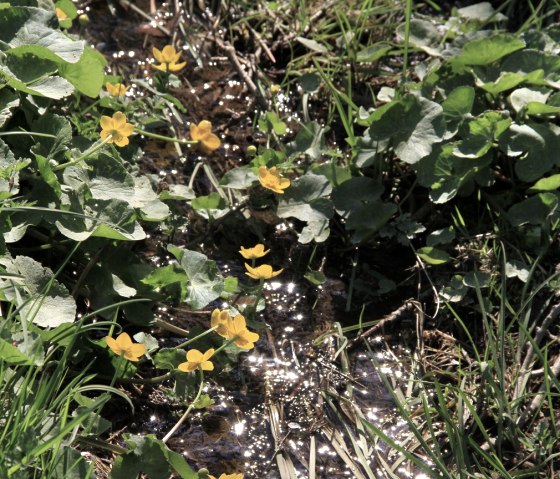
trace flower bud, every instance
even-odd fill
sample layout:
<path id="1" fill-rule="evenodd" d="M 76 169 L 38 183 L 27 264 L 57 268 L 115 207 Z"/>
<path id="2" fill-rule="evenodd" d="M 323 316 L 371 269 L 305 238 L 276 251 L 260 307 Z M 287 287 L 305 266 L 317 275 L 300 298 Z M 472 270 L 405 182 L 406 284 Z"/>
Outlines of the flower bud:
<path id="1" fill-rule="evenodd" d="M 78 19 L 80 24 L 80 25 L 85 26 L 90 22 L 90 19 L 88 15 L 84 13 L 84 14 L 79 15 Z"/>
<path id="2" fill-rule="evenodd" d="M 255 156 L 257 153 L 257 147 L 256 147 L 253 145 L 249 145 L 246 151 L 247 155 L 251 156 Z"/>

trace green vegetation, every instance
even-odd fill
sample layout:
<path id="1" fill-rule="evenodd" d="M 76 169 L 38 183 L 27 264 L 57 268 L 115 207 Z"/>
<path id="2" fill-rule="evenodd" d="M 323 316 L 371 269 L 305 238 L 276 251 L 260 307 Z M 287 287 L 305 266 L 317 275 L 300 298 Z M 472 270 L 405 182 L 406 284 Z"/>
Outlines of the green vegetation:
<path id="1" fill-rule="evenodd" d="M 248 468 L 199 463 L 169 443 L 196 411 L 203 414 L 216 403 L 211 387 L 235 388 L 236 373 L 245 392 L 251 379 L 242 361 L 248 351 L 279 359 L 272 335 L 287 319 L 274 312 L 269 285 L 278 280 L 304 285 L 309 293 L 310 348 L 304 356 L 323 370 L 308 416 L 323 414 L 302 437 L 310 452 L 303 462 L 284 444 L 288 435 L 281 400 L 299 398 L 296 388 L 282 399 L 267 396 L 265 403 L 273 443 L 269 460 L 282 479 L 336 477 L 317 467 L 319 437 L 328 438 L 337 461 L 359 478 L 553 478 L 559 475 L 560 357 L 558 243 L 560 184 L 560 27 L 549 22 L 558 7 L 542 0 L 515 31 L 506 22 L 525 7 L 511 1 L 496 9 L 486 2 L 448 12 L 431 1 L 428 6 L 369 0 L 362 2 L 226 2 L 212 12 L 194 6 L 176 12 L 171 32 L 165 22 L 149 24 L 152 45 L 134 68 L 89 46 L 97 30 L 71 0 L 16 0 L 0 3 L 0 404 L 0 478 L 243 478 L 256 477 Z M 225 108 L 226 116 L 210 117 L 210 106 L 226 98 L 199 99 L 212 88 L 215 61 L 226 61 L 240 88 L 234 96 L 250 96 L 251 127 L 242 127 L 238 112 Z M 360 397 L 363 387 L 356 365 L 365 358 L 401 420 L 400 434 L 373 418 Z M 180 409 L 162 434 L 119 431 L 141 416 L 139 396 L 156 390 Z M 403 374 L 391 376 L 382 365 L 374 336 L 409 347 L 398 359 Z M 323 297 L 334 277 L 343 279 L 344 299 L 321 325 Z M 154 152 L 170 151 L 177 182 L 162 181 L 154 171 Z M 182 322 L 156 314 L 164 306 L 191 318 Z M 157 15 L 122 1 L 141 21 Z M 203 105 L 188 107 L 189 93 Z"/>

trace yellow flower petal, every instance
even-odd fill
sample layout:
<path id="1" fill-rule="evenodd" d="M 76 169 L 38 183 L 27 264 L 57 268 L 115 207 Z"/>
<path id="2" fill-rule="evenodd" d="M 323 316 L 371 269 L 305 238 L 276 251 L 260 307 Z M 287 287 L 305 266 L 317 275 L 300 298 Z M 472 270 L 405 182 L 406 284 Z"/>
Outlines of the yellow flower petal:
<path id="1" fill-rule="evenodd" d="M 160 60 L 157 61 L 169 63 L 173 62 L 176 55 L 176 51 L 174 47 L 170 45 L 167 45 L 163 48 L 162 53 L 162 58 L 164 59 Z"/>
<path id="2" fill-rule="evenodd" d="M 158 62 L 162 63 L 165 61 L 162 53 L 158 48 L 154 47 L 153 47 L 152 51 L 153 55 Z"/>
<path id="3" fill-rule="evenodd" d="M 110 116 L 102 115 L 100 121 L 100 125 L 103 130 L 108 130 L 113 129 L 113 120 Z"/>
<path id="4" fill-rule="evenodd" d="M 174 63 L 171 63 L 167 64 L 167 67 L 169 71 L 176 72 L 182 69 L 186 66 L 187 62 L 183 62 L 178 64 Z"/>
<path id="5" fill-rule="evenodd" d="M 181 363 L 177 366 L 179 370 L 183 371 L 184 372 L 191 372 L 195 371 L 197 367 L 197 363 L 185 362 L 183 363 Z"/>
<path id="6" fill-rule="evenodd" d="M 201 352 L 195 349 L 191 349 L 186 353 L 186 357 L 188 362 L 194 362 L 198 363 L 202 361 L 203 355 Z"/>
<path id="7" fill-rule="evenodd" d="M 266 255 L 271 250 L 264 250 L 264 245 L 260 243 L 251 248 L 247 248 L 241 247 L 239 253 L 246 259 L 257 259 L 262 257 Z"/>
<path id="8" fill-rule="evenodd" d="M 153 64 L 152 63 L 152 67 L 156 69 L 164 72 L 168 70 L 167 68 L 167 64 L 165 63 L 159 65 Z"/>
<path id="9" fill-rule="evenodd" d="M 113 134 L 112 142 L 116 145 L 120 147 L 123 147 L 129 144 L 129 140 L 128 137 L 121 134 L 117 132 Z"/>
<path id="10" fill-rule="evenodd" d="M 113 114 L 113 128 L 118 129 L 122 128 L 126 123 L 126 116 L 121 112 L 119 111 Z"/>
<path id="11" fill-rule="evenodd" d="M 210 361 L 205 361 L 200 364 L 200 368 L 201 370 L 210 371 L 214 370 L 214 364 Z"/>

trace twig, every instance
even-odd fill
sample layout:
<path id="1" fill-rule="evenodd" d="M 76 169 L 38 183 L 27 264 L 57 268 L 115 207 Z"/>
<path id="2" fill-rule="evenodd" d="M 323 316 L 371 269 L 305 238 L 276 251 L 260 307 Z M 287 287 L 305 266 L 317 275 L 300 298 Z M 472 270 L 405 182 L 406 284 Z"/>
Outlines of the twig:
<path id="1" fill-rule="evenodd" d="M 525 387 L 530 375 L 529 369 L 535 353 L 535 346 L 538 347 L 544 338 L 550 327 L 560 314 L 560 303 L 551 310 L 543 322 L 541 326 L 537 329 L 535 337 L 533 342 L 527 342 L 527 352 L 520 369 L 519 376 L 516 386 L 514 396 L 514 400 L 520 397 Z"/>
<path id="2" fill-rule="evenodd" d="M 251 78 L 242 66 L 236 52 L 235 48 L 231 45 L 226 43 L 218 37 L 214 37 L 214 40 L 219 47 L 223 50 L 237 72 L 241 77 L 251 92 L 255 97 L 261 108 L 266 109 L 268 108 L 268 103 L 259 90 Z"/>
<path id="3" fill-rule="evenodd" d="M 128 0 L 119 0 L 119 3 L 125 8 L 129 8 L 133 10 L 141 16 L 150 21 L 152 25 L 153 25 L 165 34 L 165 35 L 170 36 L 171 32 L 167 29 L 154 20 L 154 18 L 132 3 Z"/>
<path id="4" fill-rule="evenodd" d="M 519 418 L 517 422 L 519 430 L 523 430 L 528 421 L 541 406 L 544 400 L 545 395 L 546 383 L 544 380 L 543 383 L 540 387 L 538 394 L 534 398 L 530 404 L 523 412 Z M 558 355 L 550 367 L 550 375 L 553 377 L 557 377 L 560 373 L 560 355 Z"/>

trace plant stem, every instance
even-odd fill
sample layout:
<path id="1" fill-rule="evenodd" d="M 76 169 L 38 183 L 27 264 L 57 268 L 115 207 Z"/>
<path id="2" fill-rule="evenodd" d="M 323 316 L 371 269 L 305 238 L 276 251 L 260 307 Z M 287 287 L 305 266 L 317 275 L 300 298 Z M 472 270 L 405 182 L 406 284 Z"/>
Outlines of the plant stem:
<path id="1" fill-rule="evenodd" d="M 137 128 L 135 128 L 135 131 L 140 134 L 148 137 L 165 141 L 178 143 L 181 144 L 197 144 L 200 142 L 197 140 L 187 140 L 175 138 L 170 137 L 153 133 Z"/>
<path id="2" fill-rule="evenodd" d="M 59 171 L 75 165 L 79 163 L 83 160 L 90 156 L 101 148 L 111 140 L 112 135 L 110 134 L 103 140 L 95 144 L 76 159 L 67 163 L 60 165 L 56 166 L 51 170 L 55 171 Z"/>
<path id="3" fill-rule="evenodd" d="M 58 138 L 54 135 L 50 134 L 33 132 L 21 131 L 11 131 L 9 132 L 0 132 L 0 136 L 24 135 L 42 137 L 55 139 Z"/>
<path id="4" fill-rule="evenodd" d="M 162 440 L 163 443 L 166 443 L 179 428 L 187 418 L 189 413 L 191 412 L 198 400 L 202 394 L 203 389 L 204 385 L 204 374 L 200 369 L 198 372 L 200 384 L 197 394 L 183 415 L 179 420 L 173 427 L 165 436 Z"/>

